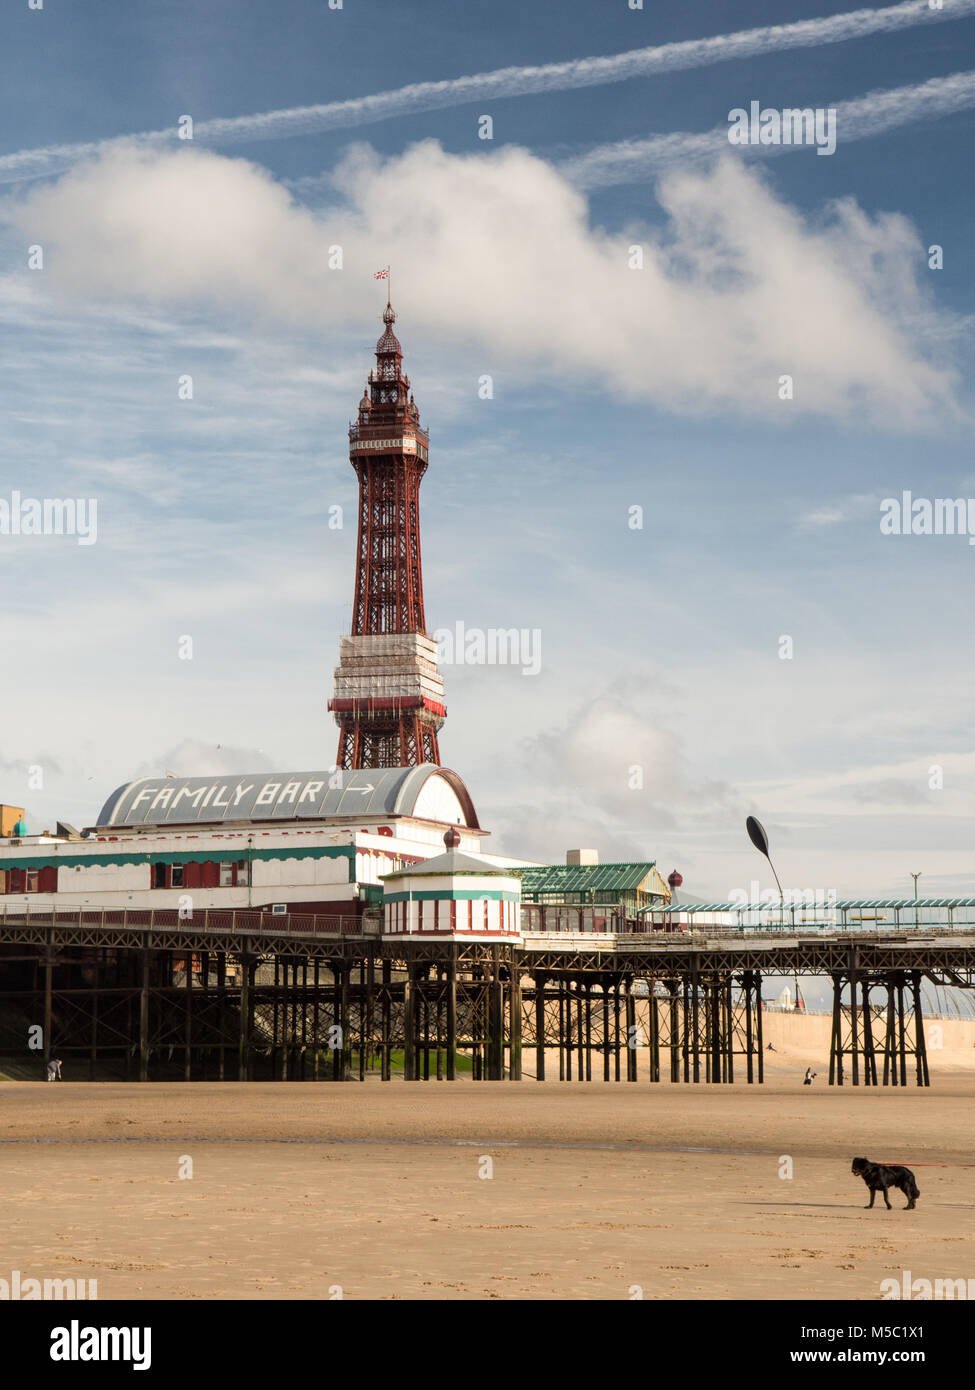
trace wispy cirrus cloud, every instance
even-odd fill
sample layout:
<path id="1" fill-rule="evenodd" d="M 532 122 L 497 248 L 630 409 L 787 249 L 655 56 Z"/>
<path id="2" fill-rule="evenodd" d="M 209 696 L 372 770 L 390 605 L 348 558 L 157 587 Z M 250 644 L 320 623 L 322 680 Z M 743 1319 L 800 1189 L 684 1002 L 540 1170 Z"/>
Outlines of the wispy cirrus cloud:
<path id="1" fill-rule="evenodd" d="M 897 5 L 864 9 L 820 18 L 641 48 L 607 56 L 590 56 L 562 63 L 511 67 L 434 82 L 424 82 L 348 100 L 196 122 L 192 138 L 199 144 L 221 146 L 287 138 L 361 126 L 382 120 L 486 100 L 574 90 L 696 68 L 788 50 L 833 44 L 975 15 L 975 0 L 947 0 L 941 8 L 933 8 L 928 0 L 905 0 Z M 53 145 L 0 156 L 0 182 L 14 182 L 51 176 L 112 146 L 109 141 Z M 173 128 L 125 135 L 151 147 L 178 143 L 177 131 Z"/>
<path id="2" fill-rule="evenodd" d="M 683 166 L 713 159 L 728 148 L 728 124 L 701 133 L 679 132 L 599 145 L 587 153 L 561 162 L 557 167 L 573 185 L 588 190 L 638 181 L 677 164 Z M 835 103 L 837 145 L 872 137 L 899 128 L 975 107 L 975 71 L 968 71 L 907 86 L 873 91 L 860 98 Z M 803 150 L 812 155 L 812 147 L 797 144 L 739 145 L 736 150 L 750 158 Z"/>

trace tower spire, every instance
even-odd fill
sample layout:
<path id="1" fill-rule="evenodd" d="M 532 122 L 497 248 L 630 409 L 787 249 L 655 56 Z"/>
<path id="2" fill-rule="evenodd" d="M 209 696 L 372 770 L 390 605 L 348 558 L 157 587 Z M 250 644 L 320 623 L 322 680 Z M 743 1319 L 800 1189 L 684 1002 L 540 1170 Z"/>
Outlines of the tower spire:
<path id="1" fill-rule="evenodd" d="M 388 295 L 381 334 L 356 421 L 349 427 L 350 460 L 359 480 L 359 514 L 356 571 L 351 635 L 342 638 L 333 699 L 328 702 L 340 729 L 337 765 L 342 768 L 397 767 L 440 762 L 437 734 L 444 721 L 443 683 L 436 665 L 436 646 L 425 630 L 419 520 L 419 486 L 428 464 L 428 441 L 403 368 L 402 348 L 393 328 L 397 318 Z"/>

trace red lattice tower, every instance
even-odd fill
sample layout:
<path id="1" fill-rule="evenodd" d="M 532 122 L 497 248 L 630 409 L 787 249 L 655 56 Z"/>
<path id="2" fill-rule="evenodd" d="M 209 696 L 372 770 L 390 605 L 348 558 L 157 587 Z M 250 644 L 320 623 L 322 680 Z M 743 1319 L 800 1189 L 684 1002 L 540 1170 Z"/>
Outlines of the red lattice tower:
<path id="1" fill-rule="evenodd" d="M 350 428 L 350 461 L 359 479 L 359 514 L 356 574 L 351 636 L 342 638 L 333 699 L 328 702 L 340 729 L 336 766 L 344 769 L 402 767 L 425 763 L 440 764 L 437 733 L 444 721 L 443 684 L 436 663 L 436 646 L 425 630 L 419 520 L 419 485 L 428 464 L 428 439 L 403 370 L 401 346 L 392 329 L 396 316 L 388 302 L 383 315 L 385 330 L 376 346 L 377 367 L 370 373 L 356 421 Z"/>

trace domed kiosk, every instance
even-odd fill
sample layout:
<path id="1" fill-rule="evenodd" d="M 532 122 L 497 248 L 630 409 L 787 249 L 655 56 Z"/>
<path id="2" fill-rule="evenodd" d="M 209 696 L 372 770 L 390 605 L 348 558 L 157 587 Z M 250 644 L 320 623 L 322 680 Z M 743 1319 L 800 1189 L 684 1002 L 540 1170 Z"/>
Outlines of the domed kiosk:
<path id="1" fill-rule="evenodd" d="M 490 866 L 480 858 L 460 851 L 460 834 L 453 827 L 444 834 L 445 852 L 405 870 L 383 875 L 383 936 L 387 938 L 433 938 L 444 940 L 521 941 L 520 917 L 521 885 L 519 877 L 507 869 Z"/>

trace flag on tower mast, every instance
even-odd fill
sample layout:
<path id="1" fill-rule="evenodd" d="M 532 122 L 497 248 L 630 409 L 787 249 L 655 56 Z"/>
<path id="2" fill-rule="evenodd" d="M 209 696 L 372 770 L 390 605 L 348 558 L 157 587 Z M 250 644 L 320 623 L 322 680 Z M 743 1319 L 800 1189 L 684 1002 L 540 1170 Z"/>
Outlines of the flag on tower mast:
<path id="1" fill-rule="evenodd" d="M 379 271 L 374 274 L 374 279 L 389 279 L 389 267 L 388 267 Z"/>

